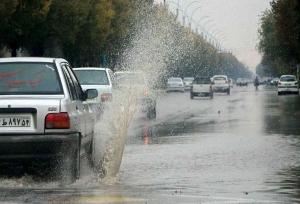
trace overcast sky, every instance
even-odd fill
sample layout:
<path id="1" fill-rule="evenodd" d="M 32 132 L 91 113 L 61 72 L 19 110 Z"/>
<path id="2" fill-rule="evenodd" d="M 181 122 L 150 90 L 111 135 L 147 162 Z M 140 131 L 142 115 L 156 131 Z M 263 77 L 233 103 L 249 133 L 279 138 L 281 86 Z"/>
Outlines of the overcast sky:
<path id="1" fill-rule="evenodd" d="M 196 0 L 198 1 L 192 0 L 166 0 L 171 8 L 174 10 L 178 1 L 179 1 L 180 9 L 185 10 L 187 15 L 190 16 L 194 11 L 193 20 L 206 25 L 206 29 L 217 34 L 223 43 L 225 48 L 231 50 L 238 58 L 242 62 L 248 66 L 253 70 L 260 61 L 261 57 L 256 48 L 258 43 L 258 30 L 260 22 L 260 17 L 263 11 L 270 7 L 270 0 Z M 163 0 L 156 0 L 157 3 L 163 2 Z"/>

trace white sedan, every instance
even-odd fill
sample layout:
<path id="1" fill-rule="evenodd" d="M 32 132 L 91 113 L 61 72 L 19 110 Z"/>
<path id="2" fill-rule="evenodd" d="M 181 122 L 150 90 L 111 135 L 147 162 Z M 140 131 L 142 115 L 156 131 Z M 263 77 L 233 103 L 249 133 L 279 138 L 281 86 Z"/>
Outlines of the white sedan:
<path id="1" fill-rule="evenodd" d="M 290 93 L 299 94 L 299 88 L 297 78 L 293 75 L 282 75 L 279 80 L 278 85 L 278 95 L 281 95 L 285 93 Z"/>
<path id="2" fill-rule="evenodd" d="M 174 91 L 186 92 L 185 91 L 185 87 L 182 79 L 178 77 L 171 77 L 173 78 L 169 78 L 167 84 L 167 92 Z"/>

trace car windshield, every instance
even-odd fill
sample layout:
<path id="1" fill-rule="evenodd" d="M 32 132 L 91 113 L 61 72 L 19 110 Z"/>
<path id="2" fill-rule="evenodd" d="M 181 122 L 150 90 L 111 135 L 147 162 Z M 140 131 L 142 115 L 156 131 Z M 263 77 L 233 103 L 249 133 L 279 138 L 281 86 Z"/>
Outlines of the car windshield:
<path id="1" fill-rule="evenodd" d="M 280 79 L 280 81 L 287 82 L 291 82 L 296 81 L 296 77 L 294 76 L 282 76 Z"/>
<path id="2" fill-rule="evenodd" d="M 104 70 L 74 70 L 75 74 L 76 74 L 81 85 L 109 85 L 109 82 L 106 71 Z"/>
<path id="3" fill-rule="evenodd" d="M 211 82 L 210 78 L 197 78 L 192 82 L 195 84 L 210 84 Z"/>
<path id="4" fill-rule="evenodd" d="M 182 82 L 182 79 L 178 78 L 172 78 L 168 79 L 168 82 L 175 82 L 179 83 Z"/>
<path id="5" fill-rule="evenodd" d="M 226 80 L 226 77 L 218 76 L 219 77 L 214 77 L 213 80 L 215 81 L 219 81 L 224 80 L 222 81 Z"/>
<path id="6" fill-rule="evenodd" d="M 192 78 L 184 78 L 184 81 L 189 82 L 191 82 L 195 79 L 191 77 Z"/>
<path id="7" fill-rule="evenodd" d="M 25 94 L 23 95 L 34 94 L 62 94 L 62 90 L 60 82 L 58 78 L 57 70 L 53 64 L 49 63 L 20 63 L 0 63 L 0 95 L 18 95 Z"/>

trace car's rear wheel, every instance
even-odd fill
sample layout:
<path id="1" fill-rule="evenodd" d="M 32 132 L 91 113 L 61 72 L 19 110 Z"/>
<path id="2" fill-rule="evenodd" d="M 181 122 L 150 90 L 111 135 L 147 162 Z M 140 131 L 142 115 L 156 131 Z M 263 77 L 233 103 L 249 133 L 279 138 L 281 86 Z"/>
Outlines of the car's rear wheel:
<path id="1" fill-rule="evenodd" d="M 213 92 L 211 92 L 210 95 L 210 99 L 213 99 L 214 95 L 213 97 Z"/>
<path id="2" fill-rule="evenodd" d="M 227 95 L 230 95 L 230 89 L 227 90 Z"/>
<path id="3" fill-rule="evenodd" d="M 282 95 L 282 93 L 280 92 L 278 92 L 278 96 Z"/>

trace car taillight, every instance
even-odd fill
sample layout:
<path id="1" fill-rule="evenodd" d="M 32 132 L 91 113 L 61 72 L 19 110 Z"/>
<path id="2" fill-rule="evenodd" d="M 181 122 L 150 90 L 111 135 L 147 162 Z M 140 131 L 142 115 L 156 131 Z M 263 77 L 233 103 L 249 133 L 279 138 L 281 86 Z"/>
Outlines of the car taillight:
<path id="1" fill-rule="evenodd" d="M 281 82 L 278 82 L 278 85 L 281 85 Z"/>
<path id="2" fill-rule="evenodd" d="M 45 128 L 48 129 L 69 129 L 70 127 L 70 119 L 68 113 L 51 113 L 47 115 L 45 119 Z"/>
<path id="3" fill-rule="evenodd" d="M 295 82 L 295 85 L 298 85 L 298 82 Z"/>
<path id="4" fill-rule="evenodd" d="M 101 100 L 102 102 L 111 101 L 112 99 L 112 94 L 110 93 L 103 93 L 101 96 Z"/>

